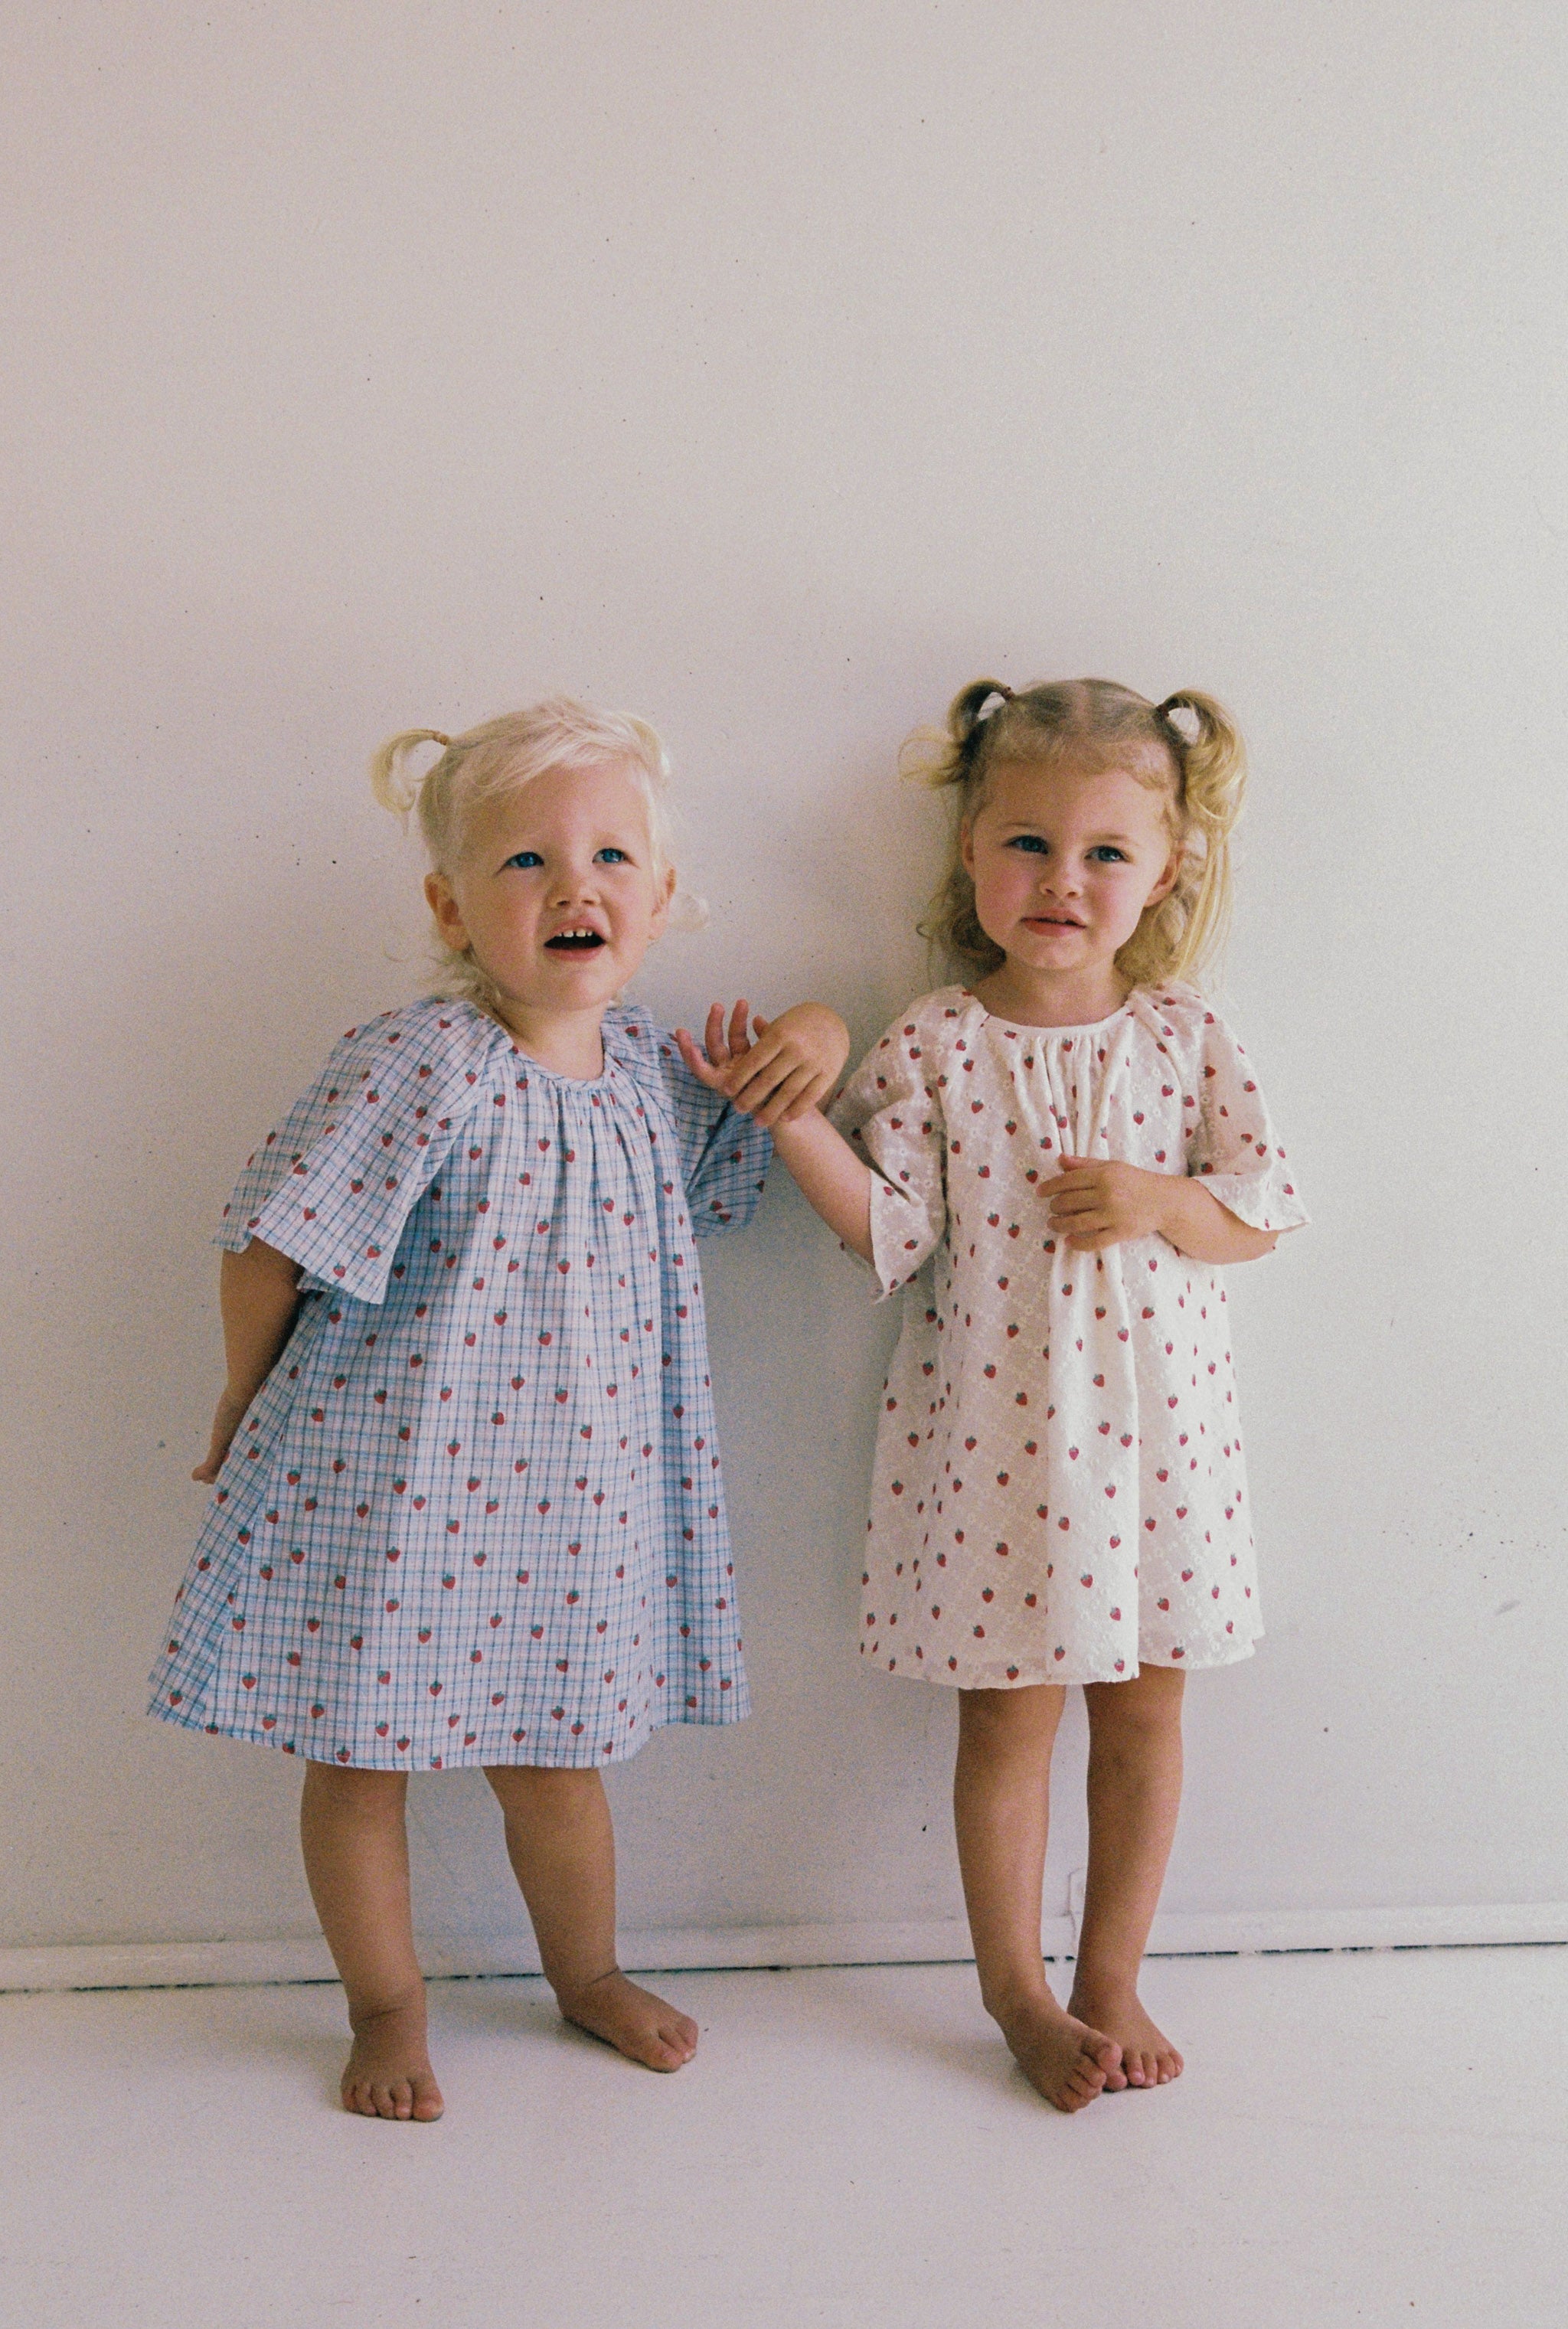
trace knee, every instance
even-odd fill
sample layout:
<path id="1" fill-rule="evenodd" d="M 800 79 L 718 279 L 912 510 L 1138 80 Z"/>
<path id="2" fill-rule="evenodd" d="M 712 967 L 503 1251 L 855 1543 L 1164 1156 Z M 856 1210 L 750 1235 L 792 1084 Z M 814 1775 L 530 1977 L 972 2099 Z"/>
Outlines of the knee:
<path id="1" fill-rule="evenodd" d="M 1138 1760 L 1180 1740 L 1184 1676 L 1153 1668 L 1130 1683 L 1094 1685 L 1085 1692 L 1091 1751 Z"/>
<path id="2" fill-rule="evenodd" d="M 1051 1684 L 1015 1690 L 970 1690 L 960 1693 L 959 1719 L 960 1757 L 985 1762 L 997 1762 L 1049 1755 L 1060 1718 L 1063 1692 Z"/>
<path id="3" fill-rule="evenodd" d="M 358 1820 L 371 1825 L 399 1821 L 403 1817 L 408 1781 L 406 1773 L 351 1768 L 312 1761 L 307 1767 L 301 1809 L 324 1813 L 332 1818 Z"/>
<path id="4" fill-rule="evenodd" d="M 597 1769 L 561 1768 L 524 1765 L 485 1767 L 485 1777 L 504 1812 L 534 1815 L 565 1815 L 602 1794 L 602 1780 Z"/>

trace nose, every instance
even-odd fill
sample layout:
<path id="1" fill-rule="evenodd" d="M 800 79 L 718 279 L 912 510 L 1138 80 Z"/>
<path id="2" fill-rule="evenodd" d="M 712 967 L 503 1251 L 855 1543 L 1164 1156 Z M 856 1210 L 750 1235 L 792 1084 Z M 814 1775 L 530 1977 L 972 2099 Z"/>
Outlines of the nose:
<path id="1" fill-rule="evenodd" d="M 574 859 L 562 863 L 553 887 L 553 907 L 558 910 L 572 905 L 597 900 L 596 865 L 590 857 L 581 861 Z"/>

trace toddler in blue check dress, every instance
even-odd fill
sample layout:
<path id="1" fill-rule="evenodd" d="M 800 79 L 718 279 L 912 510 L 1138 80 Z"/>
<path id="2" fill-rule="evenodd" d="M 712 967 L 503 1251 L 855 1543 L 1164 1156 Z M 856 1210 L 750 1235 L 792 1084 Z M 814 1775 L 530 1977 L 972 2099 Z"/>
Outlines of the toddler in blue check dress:
<path id="1" fill-rule="evenodd" d="M 667 1722 L 730 1723 L 746 1713 L 746 1684 L 716 1442 L 695 1239 L 746 1223 L 758 1202 L 775 1124 L 816 1107 L 844 1066 L 848 1034 L 832 1012 L 807 1004 L 764 1023 L 738 1003 L 709 1056 L 748 1055 L 743 1111 L 690 1071 L 674 1040 L 619 998 L 675 909 L 662 746 L 645 723 L 558 698 L 450 737 L 419 729 L 392 739 L 371 765 L 379 798 L 419 816 L 432 863 L 424 889 L 450 969 L 446 993 L 349 1031 L 316 1083 L 247 1164 L 219 1231 L 227 1378 L 198 1478 L 215 1489 L 153 1680 L 152 1711 L 184 1728 L 274 1745 L 306 1760 L 300 1829 L 310 1890 L 347 1995 L 353 2039 L 342 2098 L 361 2115 L 424 2121 L 440 2116 L 412 1928 L 403 1802 L 410 1771 L 480 1765 L 500 1803 L 508 1853 L 562 2014 L 652 2069 L 676 2070 L 695 2051 L 696 2025 L 616 1965 L 613 1834 L 600 1772 Z M 429 742 L 441 750 L 421 780 L 410 780 L 408 756 Z"/>

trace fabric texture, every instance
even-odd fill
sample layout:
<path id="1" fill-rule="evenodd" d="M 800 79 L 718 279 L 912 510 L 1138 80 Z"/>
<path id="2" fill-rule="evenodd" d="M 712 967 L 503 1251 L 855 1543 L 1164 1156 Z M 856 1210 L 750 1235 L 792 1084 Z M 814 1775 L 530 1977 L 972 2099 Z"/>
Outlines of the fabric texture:
<path id="1" fill-rule="evenodd" d="M 1218 1665 L 1249 1655 L 1261 1631 L 1223 1271 L 1189 1260 L 1157 1235 L 1079 1255 L 1050 1234 L 1046 1198 L 1063 1155 L 1113 1158 L 1150 1171 L 1195 1174 L 1250 1226 L 1280 1231 L 1307 1220 L 1242 1045 L 1194 990 L 1135 990 L 1122 1009 L 1096 1025 L 1045 1030 L 1001 1021 L 959 985 L 914 1003 L 860 1065 L 834 1112 L 874 1169 L 871 1228 L 881 1291 L 906 1290 L 903 1328 L 885 1388 L 875 1459 L 864 1585 L 861 1654 L 890 1670 L 968 1688 L 1129 1680 L 1144 1665 Z"/>
<path id="2" fill-rule="evenodd" d="M 344 1764 L 404 1770 L 490 1763 L 581 1767 L 624 1759 L 666 1722 L 733 1722 L 747 1711 L 747 1689 L 717 1447 L 695 1239 L 744 1224 L 754 1212 L 770 1154 L 770 1137 L 688 1073 L 672 1041 L 630 1007 L 606 1014 L 602 1076 L 571 1080 L 538 1065 L 472 1004 L 430 1000 L 348 1031 L 315 1085 L 246 1165 L 217 1239 L 238 1252 L 256 1235 L 304 1266 L 302 1306 L 290 1338 L 237 1435 L 218 1481 L 153 1679 L 152 1711 L 166 1721 Z"/>

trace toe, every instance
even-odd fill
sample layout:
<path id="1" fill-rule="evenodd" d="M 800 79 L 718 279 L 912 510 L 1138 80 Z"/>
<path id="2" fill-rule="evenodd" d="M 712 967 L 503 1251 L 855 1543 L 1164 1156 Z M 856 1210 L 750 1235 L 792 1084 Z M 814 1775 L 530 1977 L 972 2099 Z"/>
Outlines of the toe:
<path id="1" fill-rule="evenodd" d="M 408 2080 L 399 2080 L 392 2085 L 389 2091 L 392 2107 L 392 2114 L 396 2118 L 405 2120 L 411 2117 L 413 2103 L 413 2094 L 411 2086 Z"/>
<path id="2" fill-rule="evenodd" d="M 444 2100 L 431 2079 L 416 2079 L 413 2083 L 411 2116 L 416 2122 L 430 2122 L 438 2119 L 444 2114 Z"/>

